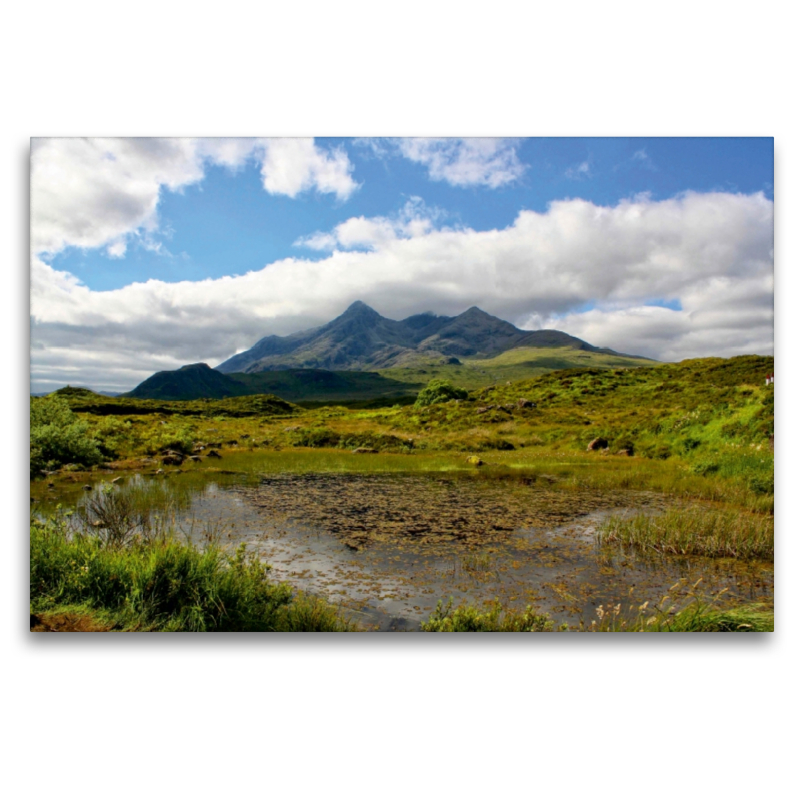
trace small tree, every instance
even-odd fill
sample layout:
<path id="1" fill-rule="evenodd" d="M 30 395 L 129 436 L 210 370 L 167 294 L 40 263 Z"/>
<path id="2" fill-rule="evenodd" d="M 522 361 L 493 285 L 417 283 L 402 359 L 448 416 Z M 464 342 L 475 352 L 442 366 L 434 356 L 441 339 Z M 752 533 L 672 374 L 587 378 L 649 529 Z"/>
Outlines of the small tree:
<path id="1" fill-rule="evenodd" d="M 449 382 L 437 379 L 433 379 L 428 384 L 426 388 L 419 392 L 415 404 L 414 408 L 420 408 L 434 404 L 446 402 L 455 399 L 463 400 L 468 398 L 468 392 L 464 389 L 452 386 Z"/>

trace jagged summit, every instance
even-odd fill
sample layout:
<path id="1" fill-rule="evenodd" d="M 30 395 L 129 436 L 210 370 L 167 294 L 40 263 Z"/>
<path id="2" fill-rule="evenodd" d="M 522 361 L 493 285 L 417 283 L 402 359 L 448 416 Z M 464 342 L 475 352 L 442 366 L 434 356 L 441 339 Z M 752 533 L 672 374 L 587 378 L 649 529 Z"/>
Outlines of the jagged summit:
<path id="1" fill-rule="evenodd" d="M 215 368 L 222 373 L 251 373 L 289 369 L 370 370 L 404 365 L 421 357 L 436 362 L 461 357 L 491 356 L 519 346 L 536 347 L 568 346 L 577 349 L 596 351 L 600 349 L 567 334 L 556 331 L 525 331 L 474 306 L 455 317 L 439 316 L 432 312 L 417 314 L 399 321 L 386 318 L 362 301 L 355 301 L 339 316 L 323 326 L 283 337 L 272 335 L 262 338 L 249 350 L 234 356 Z"/>

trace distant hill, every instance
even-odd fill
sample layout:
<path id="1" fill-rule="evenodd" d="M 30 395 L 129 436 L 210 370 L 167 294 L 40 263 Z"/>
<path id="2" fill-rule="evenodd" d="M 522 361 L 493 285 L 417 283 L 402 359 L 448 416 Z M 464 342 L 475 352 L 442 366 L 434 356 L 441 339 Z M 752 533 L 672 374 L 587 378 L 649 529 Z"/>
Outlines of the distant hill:
<path id="1" fill-rule="evenodd" d="M 525 331 L 476 307 L 471 308 L 456 317 L 440 316 L 430 313 L 416 315 L 400 321 L 387 319 L 362 302 L 356 301 L 339 317 L 320 327 L 282 337 L 273 335 L 262 338 L 249 350 L 234 356 L 218 366 L 217 370 L 223 374 L 242 373 L 249 374 L 288 369 L 370 370 L 454 363 L 463 358 L 491 357 L 518 347 L 567 347 L 583 351 L 620 355 L 609 349 L 597 347 L 562 332 L 553 330 Z"/>
<path id="2" fill-rule="evenodd" d="M 404 397 L 413 395 L 422 387 L 381 376 L 373 372 L 339 372 L 313 369 L 272 371 L 254 374 L 224 374 L 202 363 L 184 366 L 176 370 L 156 373 L 124 396 L 133 398 L 172 401 L 178 400 L 215 399 L 265 394 L 278 396 L 288 401 L 330 402 Z"/>

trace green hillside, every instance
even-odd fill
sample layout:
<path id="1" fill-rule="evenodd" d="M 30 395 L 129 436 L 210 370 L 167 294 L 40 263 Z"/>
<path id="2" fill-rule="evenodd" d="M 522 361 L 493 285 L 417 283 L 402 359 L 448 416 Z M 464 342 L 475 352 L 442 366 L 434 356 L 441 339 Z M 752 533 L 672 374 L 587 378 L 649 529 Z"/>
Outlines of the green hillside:
<path id="1" fill-rule="evenodd" d="M 406 366 L 379 370 L 380 375 L 401 382 L 413 384 L 424 384 L 433 379 L 442 379 L 471 390 L 478 389 L 492 384 L 523 380 L 546 374 L 555 370 L 578 368 L 594 368 L 605 369 L 648 366 L 658 363 L 647 359 L 599 351 L 583 350 L 570 346 L 548 347 L 528 347 L 514 348 L 491 358 L 463 358 L 459 364 L 430 363 L 423 358 Z"/>

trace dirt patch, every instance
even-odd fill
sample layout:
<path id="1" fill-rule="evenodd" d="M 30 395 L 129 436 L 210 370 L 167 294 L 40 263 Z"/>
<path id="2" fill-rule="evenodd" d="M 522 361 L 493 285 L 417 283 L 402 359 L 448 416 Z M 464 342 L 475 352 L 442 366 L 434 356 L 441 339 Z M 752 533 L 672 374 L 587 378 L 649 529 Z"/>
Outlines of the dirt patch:
<path id="1" fill-rule="evenodd" d="M 30 613 L 30 632 L 105 632 L 113 630 L 113 627 L 100 623 L 89 615 L 72 613 L 43 613 L 39 615 Z"/>

